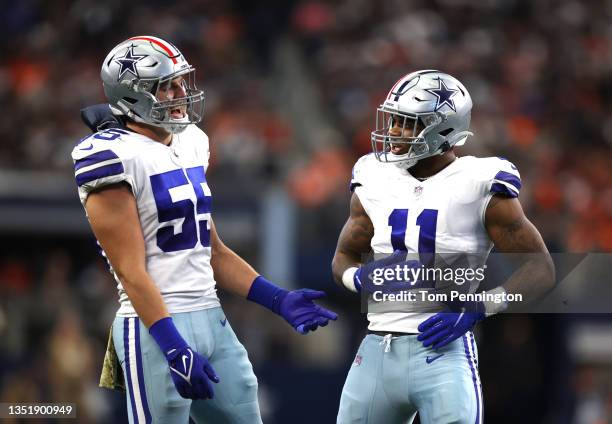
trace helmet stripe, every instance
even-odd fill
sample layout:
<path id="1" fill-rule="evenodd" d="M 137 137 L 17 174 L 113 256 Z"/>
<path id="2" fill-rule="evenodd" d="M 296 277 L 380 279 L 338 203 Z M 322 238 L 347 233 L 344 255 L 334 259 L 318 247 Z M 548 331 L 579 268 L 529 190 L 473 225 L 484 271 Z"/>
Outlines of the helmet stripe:
<path id="1" fill-rule="evenodd" d="M 404 82 L 397 90 L 395 94 L 394 101 L 398 101 L 400 97 L 401 94 L 403 94 L 402 91 L 411 80 L 412 82 L 412 79 L 409 79 L 405 81 Z M 393 93 L 394 92 L 390 93 L 393 94 Z"/>
<path id="2" fill-rule="evenodd" d="M 398 87 L 403 80 L 412 75 L 417 76 L 423 75 L 431 73 L 437 73 L 441 71 L 435 70 L 431 70 L 427 69 L 429 70 L 423 70 L 411 73 L 409 73 L 405 75 L 397 81 L 391 89 L 388 94 L 387 99 L 391 99 L 392 95 L 392 93 L 396 92 L 396 87 Z M 401 92 L 401 90 L 405 87 L 406 83 L 404 82 L 401 87 L 397 90 L 397 92 Z M 400 97 L 396 95 L 394 100 L 397 101 Z M 407 81 L 410 81 L 414 78 L 411 78 Z"/>
<path id="3" fill-rule="evenodd" d="M 160 47 L 167 53 L 175 65 L 177 63 L 176 56 L 178 55 L 172 52 L 172 51 L 165 43 L 158 39 L 149 37 L 133 37 L 128 40 L 143 40 L 148 41 L 159 46 Z"/>
<path id="4" fill-rule="evenodd" d="M 395 91 L 395 88 L 410 74 L 406 74 L 406 75 L 399 79 L 394 85 L 391 89 L 388 94 L 387 99 L 389 99 L 392 97 L 392 93 L 396 92 Z"/>

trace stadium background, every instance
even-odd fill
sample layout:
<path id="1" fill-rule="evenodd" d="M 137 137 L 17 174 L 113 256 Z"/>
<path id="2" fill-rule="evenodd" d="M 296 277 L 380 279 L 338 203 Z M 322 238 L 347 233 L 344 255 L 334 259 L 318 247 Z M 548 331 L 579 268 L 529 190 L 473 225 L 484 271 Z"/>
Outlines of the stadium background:
<path id="1" fill-rule="evenodd" d="M 69 153 L 76 142 L 88 133 L 78 116 L 81 107 L 104 101 L 98 73 L 102 59 L 115 44 L 133 34 L 153 34 L 174 42 L 198 70 L 198 82 L 207 95 L 203 128 L 211 138 L 212 162 L 209 174 L 214 200 L 214 215 L 223 239 L 267 276 L 290 287 L 312 287 L 328 291 L 328 304 L 340 313 L 340 320 L 308 337 L 297 336 L 286 324 L 260 307 L 222 293 L 222 301 L 234 329 L 247 348 L 259 380 L 262 410 L 265 423 L 334 423 L 341 387 L 366 326 L 357 298 L 336 288 L 331 280 L 330 263 L 338 234 L 348 212 L 348 182 L 353 162 L 370 149 L 369 138 L 377 106 L 397 77 L 415 69 L 432 68 L 447 71 L 465 83 L 474 98 L 473 125 L 475 136 L 459 153 L 507 157 L 518 166 L 523 178 L 522 204 L 553 252 L 612 251 L 612 2 L 487 0 L 389 1 L 352 0 L 251 2 L 246 0 L 184 1 L 171 5 L 161 1 L 61 1 L 24 0 L 3 6 L 0 30 L 0 263 L 0 401 L 76 401 L 80 423 L 124 422 L 125 407 L 122 395 L 96 388 L 108 330 L 117 306 L 115 288 L 96 249 L 76 195 Z M 480 325 L 478 336 L 487 423 L 612 423 L 612 326 L 607 316 L 497 316 Z"/>

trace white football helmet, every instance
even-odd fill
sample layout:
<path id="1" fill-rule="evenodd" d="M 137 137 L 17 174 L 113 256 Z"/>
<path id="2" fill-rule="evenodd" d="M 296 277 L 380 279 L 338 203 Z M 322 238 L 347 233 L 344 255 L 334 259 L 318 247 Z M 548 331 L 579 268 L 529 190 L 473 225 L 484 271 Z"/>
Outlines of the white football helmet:
<path id="1" fill-rule="evenodd" d="M 379 161 L 393 163 L 404 169 L 414 166 L 419 160 L 443 153 L 455 145 L 462 145 L 471 134 L 469 130 L 472 102 L 470 95 L 462 83 L 450 75 L 434 70 L 421 70 L 404 76 L 392 87 L 385 100 L 377 109 L 376 128 L 371 134 L 372 147 L 376 157 Z M 412 131 L 410 137 L 390 135 L 389 131 L 394 125 L 402 127 L 402 135 L 406 129 Z M 408 149 L 399 149 L 402 154 L 395 154 L 392 146 L 403 146 L 408 145 Z"/>
<path id="2" fill-rule="evenodd" d="M 172 133 L 179 133 L 189 125 L 200 122 L 203 117 L 204 93 L 195 86 L 195 68 L 190 65 L 178 49 L 170 43 L 154 36 L 136 36 L 122 42 L 112 49 L 103 62 L 101 72 L 104 90 L 114 115 L 125 115 L 135 121 L 161 127 Z M 184 97 L 167 100 L 157 95 L 168 88 L 173 80 L 179 76 L 183 76 L 182 84 L 186 94 Z M 181 118 L 173 118 L 172 110 L 183 112 Z"/>

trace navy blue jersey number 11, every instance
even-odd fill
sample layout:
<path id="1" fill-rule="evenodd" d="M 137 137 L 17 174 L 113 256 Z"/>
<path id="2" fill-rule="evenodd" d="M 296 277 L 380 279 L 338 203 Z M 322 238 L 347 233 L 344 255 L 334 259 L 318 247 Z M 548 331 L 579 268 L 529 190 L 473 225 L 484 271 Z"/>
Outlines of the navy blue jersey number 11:
<path id="1" fill-rule="evenodd" d="M 210 231 L 206 220 L 201 220 L 196 223 L 198 214 L 211 213 L 212 197 L 205 194 L 203 187 L 206 182 L 204 168 L 200 166 L 184 170 L 178 169 L 155 175 L 149 176 L 158 213 L 158 219 L 160 223 L 182 218 L 184 219 L 180 232 L 175 234 L 173 225 L 163 227 L 157 230 L 157 245 L 163 252 L 171 252 L 194 248 L 199 241 L 205 247 L 210 246 Z M 188 184 L 192 185 L 197 200 L 195 206 L 191 199 L 178 200 L 173 202 L 170 193 L 170 189 Z"/>
<path id="2" fill-rule="evenodd" d="M 416 223 L 420 228 L 418 240 L 418 250 L 420 262 L 425 265 L 429 265 L 433 263 L 435 252 L 435 239 L 436 235 L 438 210 L 428 209 L 424 209 L 416 219 Z M 408 214 L 408 209 L 394 209 L 389 216 L 387 225 L 391 226 L 391 243 L 394 251 L 408 251 L 405 242 Z"/>

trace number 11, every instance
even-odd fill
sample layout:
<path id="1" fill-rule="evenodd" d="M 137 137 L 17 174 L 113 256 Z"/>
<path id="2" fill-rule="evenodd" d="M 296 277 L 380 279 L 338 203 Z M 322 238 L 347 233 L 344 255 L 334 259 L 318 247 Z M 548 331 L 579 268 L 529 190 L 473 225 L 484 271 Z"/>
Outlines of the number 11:
<path id="1" fill-rule="evenodd" d="M 438 211 L 431 209 L 424 209 L 417 218 L 416 223 L 420 228 L 418 243 L 418 250 L 421 263 L 428 265 L 433 263 L 435 252 L 435 239 L 436 235 Z M 388 225 L 392 227 L 391 238 L 391 243 L 394 250 L 407 251 L 405 240 L 407 225 L 408 213 L 408 209 L 394 209 L 389 216 L 388 221 Z"/>

